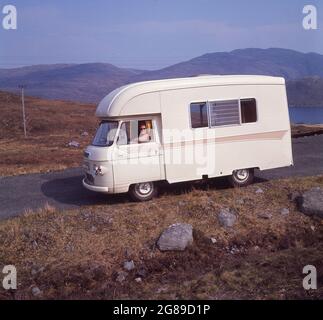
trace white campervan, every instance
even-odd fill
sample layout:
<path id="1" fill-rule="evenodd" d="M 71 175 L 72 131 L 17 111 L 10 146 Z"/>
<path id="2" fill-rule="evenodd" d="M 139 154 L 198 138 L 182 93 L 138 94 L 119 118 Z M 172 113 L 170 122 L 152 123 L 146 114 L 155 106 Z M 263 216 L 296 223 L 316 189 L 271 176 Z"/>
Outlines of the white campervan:
<path id="1" fill-rule="evenodd" d="M 293 165 L 291 141 L 291 133 L 285 82 L 283 78 L 264 76 L 199 76 L 197 77 L 143 82 L 127 85 L 113 91 L 102 100 L 97 108 L 96 116 L 102 120 L 92 143 L 84 152 L 84 161 L 85 177 L 82 184 L 90 190 L 107 193 L 118 193 L 129 192 L 134 199 L 142 201 L 151 199 L 156 193 L 159 182 L 176 183 L 225 176 L 229 176 L 231 183 L 235 186 L 244 186 L 252 182 L 255 169 L 264 170 Z"/>

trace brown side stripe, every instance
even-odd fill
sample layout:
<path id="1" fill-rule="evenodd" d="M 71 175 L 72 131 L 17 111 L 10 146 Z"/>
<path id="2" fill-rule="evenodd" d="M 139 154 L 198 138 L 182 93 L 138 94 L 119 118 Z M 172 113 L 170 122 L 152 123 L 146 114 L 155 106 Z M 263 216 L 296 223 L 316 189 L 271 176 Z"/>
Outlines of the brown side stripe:
<path id="1" fill-rule="evenodd" d="M 164 144 L 164 148 L 175 148 L 193 145 L 197 145 L 213 143 L 236 142 L 250 141 L 261 140 L 281 140 L 288 131 L 287 130 L 283 130 L 281 131 L 277 131 L 261 133 L 253 134 L 249 134 L 233 136 L 214 138 L 204 139 L 198 140 L 184 141 Z"/>

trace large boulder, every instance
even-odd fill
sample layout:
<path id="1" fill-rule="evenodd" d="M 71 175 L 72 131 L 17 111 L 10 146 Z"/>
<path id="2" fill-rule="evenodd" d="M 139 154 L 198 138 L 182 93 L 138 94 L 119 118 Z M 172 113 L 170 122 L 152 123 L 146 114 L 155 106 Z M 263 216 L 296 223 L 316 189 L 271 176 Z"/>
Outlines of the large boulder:
<path id="1" fill-rule="evenodd" d="M 303 194 L 300 198 L 300 210 L 305 214 L 311 216 L 317 216 L 323 219 L 323 189 L 322 189 L 318 187 L 317 188 L 313 188 Z"/>
<path id="2" fill-rule="evenodd" d="M 162 251 L 184 251 L 189 245 L 193 243 L 193 227 L 189 224 L 182 223 L 178 223 L 172 225 L 165 230 L 163 232 L 159 238 L 157 242 L 158 248 Z"/>

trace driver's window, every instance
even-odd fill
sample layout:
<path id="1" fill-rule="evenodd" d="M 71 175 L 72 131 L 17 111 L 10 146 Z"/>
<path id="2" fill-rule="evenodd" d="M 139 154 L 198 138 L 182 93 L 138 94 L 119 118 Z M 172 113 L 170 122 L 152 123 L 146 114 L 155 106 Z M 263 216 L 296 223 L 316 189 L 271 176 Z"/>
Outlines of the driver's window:
<path id="1" fill-rule="evenodd" d="M 155 141 L 154 138 L 152 120 L 133 120 L 127 121 L 122 123 L 119 134 L 118 141 L 118 145 L 141 144 Z"/>

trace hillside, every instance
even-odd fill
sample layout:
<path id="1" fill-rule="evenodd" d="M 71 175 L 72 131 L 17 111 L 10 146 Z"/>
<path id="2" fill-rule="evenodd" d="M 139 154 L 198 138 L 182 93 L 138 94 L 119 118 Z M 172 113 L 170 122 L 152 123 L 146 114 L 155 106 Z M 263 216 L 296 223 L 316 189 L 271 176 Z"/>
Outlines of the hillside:
<path id="1" fill-rule="evenodd" d="M 21 102 L 20 97 L 10 93 L 0 91 L 0 109 L 1 113 L 0 124 L 0 175 L 14 175 L 35 172 L 44 172 L 52 170 L 64 169 L 70 167 L 79 167 L 82 162 L 82 149 L 89 143 L 97 124 L 97 120 L 94 116 L 95 107 L 92 105 L 81 104 L 54 100 L 45 100 L 36 98 L 26 97 L 27 139 L 24 139 L 21 111 Z M 74 140 L 81 144 L 79 148 L 68 147 L 68 143 Z M 84 135 L 85 131 L 89 135 Z"/>
<path id="2" fill-rule="evenodd" d="M 306 78 L 298 80 L 292 80 L 287 82 L 287 89 L 289 101 L 290 105 L 294 106 L 311 107 L 316 107 L 320 106 L 323 107 L 323 79 L 318 77 L 314 77 L 312 78 Z"/>
<path id="3" fill-rule="evenodd" d="M 136 76 L 140 71 L 136 70 L 119 68 L 110 64 L 94 63 L 89 64 L 71 65 L 35 66 L 14 69 L 0 70 L 0 89 L 17 93 L 18 85 L 23 84 L 27 85 L 28 94 L 32 96 L 36 96 L 49 99 L 59 99 L 84 102 L 96 102 L 108 92 L 130 81 L 129 79 Z"/>
<path id="4" fill-rule="evenodd" d="M 42 65 L 11 69 L 0 69 L 0 89 L 12 92 L 17 92 L 18 85 L 23 84 L 27 85 L 27 91 L 29 95 L 50 99 L 59 99 L 92 103 L 97 103 L 108 93 L 117 87 L 128 83 L 147 80 L 191 76 L 201 74 L 256 74 L 282 76 L 286 78 L 289 84 L 288 91 L 291 105 L 306 105 L 323 106 L 321 96 L 323 80 L 319 82 L 318 77 L 323 79 L 323 55 L 312 53 L 306 54 L 291 50 L 283 49 L 245 49 L 229 52 L 209 53 L 193 59 L 164 68 L 160 70 L 148 71 L 118 68 L 114 65 L 103 63 Z"/>
<path id="5" fill-rule="evenodd" d="M 246 49 L 236 50 L 229 52 L 209 53 L 185 62 L 180 63 L 160 70 L 148 72 L 143 72 L 138 78 L 146 79 L 148 78 L 155 79 L 185 76 L 190 76 L 200 74 L 255 74 L 279 76 L 285 77 L 288 80 L 316 76 L 323 77 L 323 55 L 312 53 L 306 54 L 291 50 L 274 48 L 272 49 Z"/>

